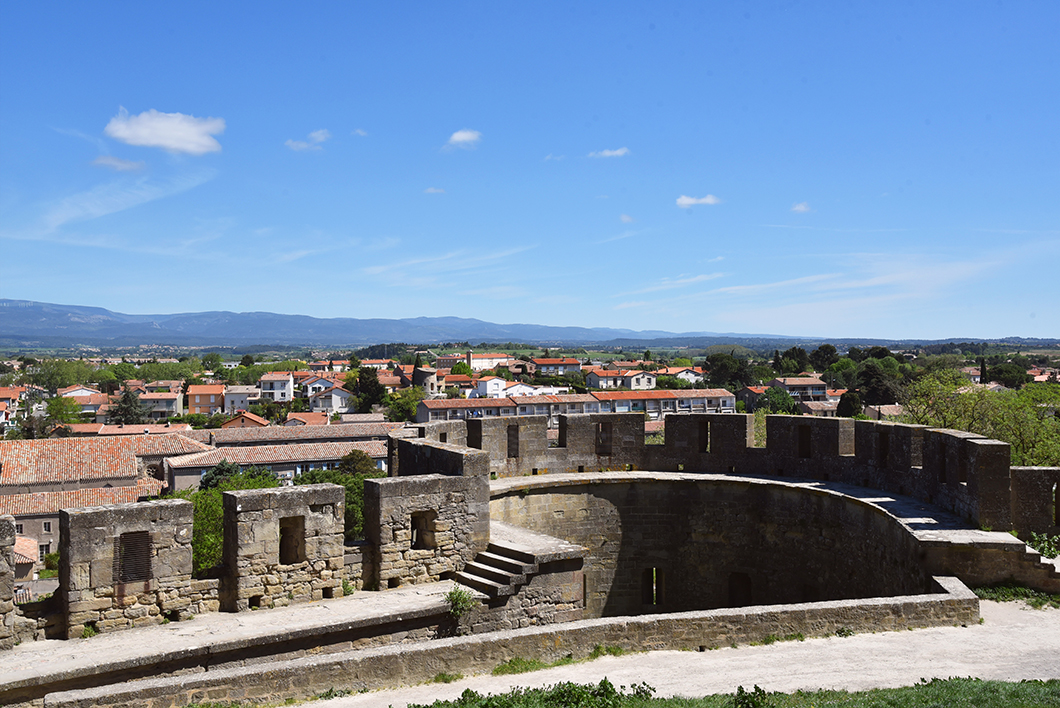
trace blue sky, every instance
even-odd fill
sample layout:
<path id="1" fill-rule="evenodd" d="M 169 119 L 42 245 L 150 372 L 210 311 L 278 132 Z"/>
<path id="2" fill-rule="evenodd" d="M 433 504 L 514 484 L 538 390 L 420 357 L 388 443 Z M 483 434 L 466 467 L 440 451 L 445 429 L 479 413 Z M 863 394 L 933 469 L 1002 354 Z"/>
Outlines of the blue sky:
<path id="1" fill-rule="evenodd" d="M 511 3 L 30 3 L 1 0 L 0 10 L 0 297 L 97 306 L 133 314 L 222 310 L 358 317 L 460 316 L 497 322 L 846 337 L 1060 337 L 1060 4 L 1055 2 Z"/>

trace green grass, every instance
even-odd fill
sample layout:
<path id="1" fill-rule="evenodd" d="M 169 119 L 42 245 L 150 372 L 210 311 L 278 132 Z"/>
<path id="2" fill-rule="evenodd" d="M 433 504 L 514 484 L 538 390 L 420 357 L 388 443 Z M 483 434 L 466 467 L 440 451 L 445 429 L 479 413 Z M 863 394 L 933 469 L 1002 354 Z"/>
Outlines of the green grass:
<path id="1" fill-rule="evenodd" d="M 463 679 L 465 675 L 458 673 L 454 673 L 440 672 L 432 678 L 432 683 L 441 683 L 448 684 Z"/>
<path id="2" fill-rule="evenodd" d="M 551 663 L 547 663 L 537 659 L 525 659 L 521 657 L 515 657 L 495 668 L 492 673 L 495 676 L 518 674 L 593 660 L 606 656 L 622 656 L 627 652 L 621 647 L 596 645 L 585 659 L 577 660 L 570 654 Z"/>
<path id="3" fill-rule="evenodd" d="M 595 685 L 564 683 L 537 689 L 517 689 L 495 696 L 484 696 L 467 689 L 458 700 L 450 701 L 435 701 L 430 708 L 547 708 L 565 706 L 581 708 L 1038 708 L 1060 707 L 1060 681 L 997 682 L 965 678 L 927 680 L 910 687 L 871 690 L 851 693 L 844 691 L 800 691 L 792 694 L 770 693 L 757 688 L 750 690 L 739 687 L 738 693 L 720 694 L 697 699 L 663 699 L 651 698 L 655 690 L 645 684 L 616 688 L 606 679 Z M 412 704 L 408 708 L 428 708 Z"/>
<path id="4" fill-rule="evenodd" d="M 1060 594 L 1050 594 L 1014 584 L 1000 584 L 998 585 L 977 588 L 973 591 L 981 599 L 1003 602 L 1022 600 L 1032 607 L 1038 609 L 1048 606 L 1060 609 Z"/>

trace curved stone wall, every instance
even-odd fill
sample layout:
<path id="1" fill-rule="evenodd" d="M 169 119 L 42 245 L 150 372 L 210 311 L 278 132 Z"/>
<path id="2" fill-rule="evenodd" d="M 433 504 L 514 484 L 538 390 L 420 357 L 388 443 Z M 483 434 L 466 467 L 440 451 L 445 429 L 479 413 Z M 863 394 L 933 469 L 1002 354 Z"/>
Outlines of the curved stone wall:
<path id="1" fill-rule="evenodd" d="M 697 474 L 631 472 L 563 475 L 495 481 L 490 510 L 493 519 L 543 532 L 586 547 L 586 616 L 611 616 L 926 593 L 931 580 L 921 563 L 917 540 L 894 518 L 870 504 L 829 491 L 776 482 Z"/>

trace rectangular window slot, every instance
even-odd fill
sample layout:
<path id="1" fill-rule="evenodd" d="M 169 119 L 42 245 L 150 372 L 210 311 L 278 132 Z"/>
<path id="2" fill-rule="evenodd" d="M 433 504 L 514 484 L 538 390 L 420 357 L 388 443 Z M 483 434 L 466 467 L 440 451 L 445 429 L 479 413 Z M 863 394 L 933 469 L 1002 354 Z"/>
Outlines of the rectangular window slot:
<path id="1" fill-rule="evenodd" d="M 447 432 L 443 432 L 439 434 L 439 442 L 442 443 L 447 443 Z"/>
<path id="2" fill-rule="evenodd" d="M 437 517 L 437 511 L 433 510 L 413 513 L 410 518 L 411 534 L 410 547 L 413 549 L 427 550 L 436 548 L 435 531 L 435 524 Z"/>
<path id="3" fill-rule="evenodd" d="M 612 422 L 602 422 L 597 424 L 595 441 L 596 453 L 599 456 L 612 456 Z"/>
<path id="4" fill-rule="evenodd" d="M 293 516 L 280 518 L 280 541 L 279 564 L 284 565 L 290 565 L 306 561 L 305 542 L 305 520 L 303 516 Z"/>
<path id="5" fill-rule="evenodd" d="M 510 459 L 519 457 L 519 425 L 507 425 L 507 457 Z"/>
<path id="6" fill-rule="evenodd" d="M 151 579 L 151 539 L 148 531 L 136 531 L 122 534 L 114 539 L 113 575 L 115 583 L 129 583 L 147 581 Z"/>
<path id="7" fill-rule="evenodd" d="M 709 421 L 700 421 L 699 426 L 699 449 L 703 452 L 710 452 L 710 425 Z"/>
<path id="8" fill-rule="evenodd" d="M 878 439 L 878 455 L 877 462 L 879 466 L 886 466 L 888 462 L 890 450 L 889 431 L 880 431 Z"/>
<path id="9" fill-rule="evenodd" d="M 665 589 L 664 580 L 664 573 L 662 569 L 656 567 L 646 568 L 642 575 L 642 604 L 647 606 L 658 607 L 663 606 Z"/>

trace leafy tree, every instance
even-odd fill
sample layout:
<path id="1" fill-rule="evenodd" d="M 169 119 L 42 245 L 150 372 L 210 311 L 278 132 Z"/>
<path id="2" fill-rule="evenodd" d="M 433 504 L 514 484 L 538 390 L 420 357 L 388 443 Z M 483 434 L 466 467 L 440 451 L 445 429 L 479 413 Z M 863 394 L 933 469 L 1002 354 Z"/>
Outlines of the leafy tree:
<path id="1" fill-rule="evenodd" d="M 135 365 L 123 361 L 122 363 L 116 364 L 111 368 L 115 376 L 119 381 L 123 382 L 127 380 L 136 378 L 137 374 L 137 369 Z"/>
<path id="2" fill-rule="evenodd" d="M 464 397 L 460 389 L 456 386 L 449 386 L 444 391 L 446 395 L 447 399 L 459 399 Z"/>
<path id="3" fill-rule="evenodd" d="M 210 352 L 202 357 L 201 362 L 202 365 L 205 370 L 213 372 L 222 367 L 223 361 L 221 355 L 215 352 Z"/>
<path id="4" fill-rule="evenodd" d="M 51 426 L 44 416 L 29 415 L 18 418 L 15 425 L 8 428 L 5 437 L 8 439 L 20 439 L 25 440 L 42 439 L 48 437 L 50 432 Z"/>
<path id="5" fill-rule="evenodd" d="M 831 366 L 840 360 L 836 347 L 830 344 L 823 344 L 809 354 L 810 362 L 816 372 L 824 372 Z"/>
<path id="6" fill-rule="evenodd" d="M 786 374 L 793 374 L 800 373 L 807 370 L 810 366 L 810 357 L 802 347 L 792 347 L 781 354 L 781 371 Z"/>
<path id="7" fill-rule="evenodd" d="M 413 365 L 414 369 L 419 368 L 423 368 L 423 362 L 420 354 L 416 353 Z"/>
<path id="8" fill-rule="evenodd" d="M 418 386 L 413 386 L 408 388 L 401 390 L 390 396 L 387 411 L 387 418 L 391 421 L 397 422 L 402 421 L 411 421 L 415 419 L 419 401 L 423 400 L 426 396 L 424 389 Z"/>
<path id="9" fill-rule="evenodd" d="M 61 425 L 77 423 L 81 421 L 81 406 L 75 399 L 71 398 L 57 396 L 49 399 L 46 405 L 46 409 L 47 421 L 51 424 Z"/>
<path id="10" fill-rule="evenodd" d="M 221 479 L 211 488 L 196 490 L 185 490 L 178 492 L 173 496 L 190 500 L 194 506 L 194 515 L 192 541 L 193 572 L 198 578 L 209 573 L 221 563 L 223 547 L 223 515 L 222 492 L 249 489 L 271 488 L 279 486 L 279 480 L 269 471 L 258 468 L 251 468 L 243 472 L 236 472 Z"/>
<path id="11" fill-rule="evenodd" d="M 677 367 L 692 367 L 693 365 L 692 360 L 688 358 L 684 357 L 678 357 L 672 362 L 672 366 Z"/>
<path id="12" fill-rule="evenodd" d="M 860 364 L 857 374 L 858 387 L 864 404 L 875 405 L 893 404 L 901 397 L 902 387 L 898 379 L 897 362 L 891 357 L 889 365 L 886 360 L 867 358 Z"/>
<path id="13" fill-rule="evenodd" d="M 756 410 L 763 409 L 773 413 L 786 414 L 794 412 L 797 405 L 790 395 L 782 388 L 778 386 L 772 386 L 765 391 L 757 400 L 755 407 Z"/>
<path id="14" fill-rule="evenodd" d="M 125 387 L 118 401 L 110 411 L 108 417 L 108 422 L 114 424 L 141 424 L 147 420 L 147 411 L 141 403 L 138 395 L 129 388 Z"/>
<path id="15" fill-rule="evenodd" d="M 249 354 L 245 354 L 240 361 L 239 366 L 246 367 L 250 367 L 254 366 L 255 362 L 254 357 Z"/>
<path id="16" fill-rule="evenodd" d="M 359 370 L 358 381 L 358 412 L 371 412 L 373 405 L 382 404 L 386 397 L 386 388 L 379 382 L 377 371 L 370 367 L 363 367 Z"/>
<path id="17" fill-rule="evenodd" d="M 242 470 L 238 464 L 223 460 L 204 473 L 200 480 L 199 490 L 212 489 L 223 485 L 226 480 L 236 478 L 247 479 L 260 477 L 269 480 L 277 480 L 276 475 L 269 469 L 253 466 Z M 278 482 L 267 486 L 278 486 Z"/>
<path id="18" fill-rule="evenodd" d="M 991 367 L 989 371 L 989 381 L 995 382 L 999 383 L 1008 388 L 1017 389 L 1034 379 L 1026 373 L 1026 368 L 1012 363 L 1002 363 L 1002 364 Z M 985 383 L 988 381 L 980 379 Z"/>
<path id="19" fill-rule="evenodd" d="M 717 352 L 708 356 L 705 363 L 708 372 L 707 379 L 709 386 L 716 388 L 730 388 L 737 389 L 754 382 L 755 378 L 747 360 L 738 358 L 730 354 L 722 352 Z"/>
<path id="20" fill-rule="evenodd" d="M 451 374 L 460 375 L 472 376 L 474 372 L 466 362 L 456 362 L 451 369 Z"/>
<path id="21" fill-rule="evenodd" d="M 837 415 L 840 417 L 854 417 L 862 414 L 863 408 L 859 394 L 852 391 L 848 391 L 841 395 L 837 408 Z"/>
<path id="22" fill-rule="evenodd" d="M 657 376 L 656 385 L 656 389 L 673 390 L 689 389 L 693 388 L 693 383 L 674 376 L 667 375 Z"/>
<path id="23" fill-rule="evenodd" d="M 646 349 L 643 356 L 644 361 L 645 361 L 649 362 L 653 360 L 652 357 L 652 353 L 650 349 Z"/>

